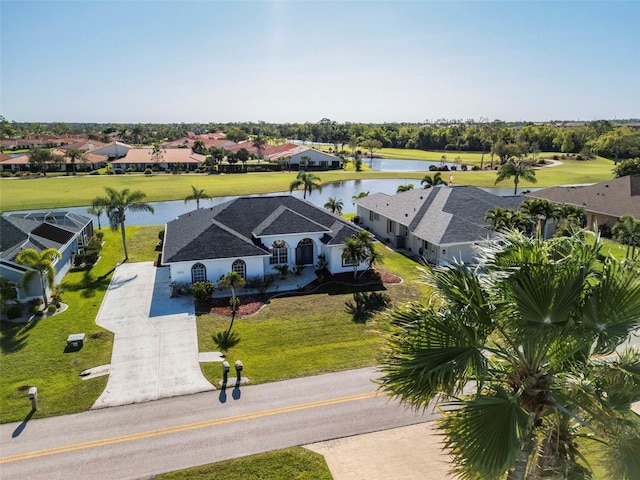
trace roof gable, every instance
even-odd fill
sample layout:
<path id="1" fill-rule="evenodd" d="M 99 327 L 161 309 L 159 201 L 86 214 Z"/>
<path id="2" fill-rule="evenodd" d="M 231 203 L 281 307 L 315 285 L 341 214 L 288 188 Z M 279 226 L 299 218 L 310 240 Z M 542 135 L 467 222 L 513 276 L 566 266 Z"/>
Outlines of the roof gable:
<path id="1" fill-rule="evenodd" d="M 256 227 L 252 233 L 257 237 L 273 235 L 280 235 L 300 233 L 330 233 L 330 229 L 323 226 L 299 214 L 284 206 L 280 206 L 275 210 L 259 224 Z"/>

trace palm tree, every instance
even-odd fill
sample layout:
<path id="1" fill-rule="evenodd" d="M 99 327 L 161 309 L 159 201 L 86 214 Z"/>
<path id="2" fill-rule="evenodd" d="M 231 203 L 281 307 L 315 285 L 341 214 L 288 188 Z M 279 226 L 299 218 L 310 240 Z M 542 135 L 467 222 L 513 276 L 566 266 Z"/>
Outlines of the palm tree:
<path id="1" fill-rule="evenodd" d="M 426 174 L 422 180 L 421 179 L 421 184 L 424 185 L 423 189 L 427 189 L 438 185 L 445 184 L 445 182 L 442 178 L 442 172 L 438 172 L 434 174 L 433 179 L 430 175 Z"/>
<path id="2" fill-rule="evenodd" d="M 432 290 L 427 304 L 408 304 L 392 312 L 392 328 L 382 362 L 381 388 L 417 409 L 427 408 L 433 399 L 445 406 L 438 424 L 453 459 L 453 472 L 466 479 L 487 478 L 590 478 L 587 466 L 580 462 L 578 435 L 594 437 L 604 454 L 611 478 L 626 479 L 636 478 L 640 467 L 640 419 L 629 406 L 640 399 L 640 383 L 637 376 L 640 351 L 627 351 L 608 361 L 601 356 L 617 352 L 640 325 L 640 277 L 632 263 L 601 255 L 602 242 L 585 238 L 586 234 L 547 240 L 511 232 L 484 249 L 477 269 L 458 264 L 447 268 L 427 267 L 424 274 Z"/>
<path id="3" fill-rule="evenodd" d="M 204 189 L 198 189 L 192 185 L 192 191 L 191 195 L 187 196 L 184 201 L 186 205 L 190 201 L 195 200 L 197 205 L 197 209 L 200 209 L 200 199 L 211 199 L 211 196 L 205 193 Z"/>
<path id="4" fill-rule="evenodd" d="M 263 152 L 264 148 L 267 144 L 267 139 L 263 136 L 259 134 L 255 138 L 252 143 L 253 146 L 257 149 L 258 157 L 259 160 L 263 158 Z"/>
<path id="5" fill-rule="evenodd" d="M 72 175 L 76 175 L 76 160 L 82 160 L 86 162 L 84 155 L 84 151 L 75 149 L 67 150 L 65 155 L 70 161 L 72 169 Z"/>
<path id="6" fill-rule="evenodd" d="M 16 257 L 16 262 L 29 268 L 24 274 L 23 281 L 25 289 L 27 289 L 35 274 L 39 274 L 41 288 L 45 309 L 48 307 L 48 297 L 46 289 L 48 285 L 51 289 L 54 285 L 56 270 L 54 264 L 58 258 L 62 258 L 60 251 L 54 248 L 48 248 L 40 252 L 34 249 L 23 249 Z"/>
<path id="7" fill-rule="evenodd" d="M 242 288 L 246 282 L 244 278 L 238 273 L 232 270 L 219 280 L 219 286 L 221 289 L 230 288 L 232 293 L 231 302 L 232 314 L 232 318 L 230 326 L 226 333 L 227 337 L 232 328 L 236 313 L 238 305 L 238 301 L 236 295 L 236 288 Z"/>
<path id="8" fill-rule="evenodd" d="M 533 183 L 537 182 L 534 169 L 529 162 L 519 161 L 518 162 L 508 161 L 499 168 L 497 172 L 497 176 L 494 185 L 504 180 L 507 180 L 513 177 L 514 179 L 514 195 L 517 195 L 517 190 L 520 179 Z"/>
<path id="9" fill-rule="evenodd" d="M 324 203 L 324 208 L 329 210 L 333 213 L 339 215 L 342 213 L 343 206 L 343 202 L 342 201 L 332 197 L 331 196 L 325 204 Z"/>
<path id="10" fill-rule="evenodd" d="M 525 201 L 520 205 L 519 210 L 525 215 L 530 218 L 531 221 L 536 224 L 536 233 L 544 237 L 547 220 L 560 218 L 560 210 L 556 204 L 545 199 L 534 198 Z"/>
<path id="11" fill-rule="evenodd" d="M 406 185 L 401 185 L 397 187 L 397 193 L 400 193 L 408 191 L 413 189 L 414 187 L 415 186 L 411 183 L 410 183 Z"/>
<path id="12" fill-rule="evenodd" d="M 375 251 L 372 234 L 365 230 L 360 230 L 352 236 L 347 238 L 344 243 L 344 247 L 341 256 L 345 264 L 351 264 L 353 267 L 354 279 L 357 279 L 357 271 L 360 264 L 366 261 L 370 269 L 376 261 L 381 262 L 381 255 Z"/>
<path id="13" fill-rule="evenodd" d="M 314 189 L 321 193 L 322 189 L 321 184 L 319 183 L 321 179 L 312 173 L 301 171 L 297 175 L 296 179 L 290 185 L 290 194 L 295 188 L 296 190 L 300 187 L 304 188 L 303 198 L 306 199 L 307 191 L 310 195 Z"/>
<path id="14" fill-rule="evenodd" d="M 101 230 L 101 226 L 100 219 L 101 216 L 104 211 L 104 207 L 102 206 L 92 206 L 87 208 L 87 213 L 91 214 L 96 216 L 98 221 L 98 229 Z"/>
<path id="15" fill-rule="evenodd" d="M 492 230 L 497 231 L 508 229 L 508 223 L 511 211 L 507 209 L 497 206 L 496 206 L 489 210 L 488 210 L 485 216 L 485 221 L 491 222 Z"/>
<path id="16" fill-rule="evenodd" d="M 626 254 L 626 258 L 629 258 L 630 250 L 631 248 L 631 258 L 635 258 L 636 254 L 636 248 L 640 242 L 640 221 L 636 220 L 631 214 L 626 214 L 622 216 L 612 229 L 611 233 L 616 240 L 627 245 Z"/>
<path id="17" fill-rule="evenodd" d="M 150 204 L 143 202 L 147 195 L 140 190 L 130 191 L 128 188 L 118 191 L 110 187 L 105 187 L 106 196 L 95 198 L 92 204 L 93 207 L 101 207 L 105 209 L 112 230 L 116 230 L 120 227 L 122 238 L 125 258 L 124 261 L 128 261 L 128 253 L 126 241 L 125 223 L 127 210 L 134 211 L 147 211 L 153 213 L 154 209 Z"/>
<path id="18" fill-rule="evenodd" d="M 353 195 L 352 198 L 354 200 L 366 197 L 368 196 L 370 192 L 368 191 L 363 191 L 356 195 Z"/>

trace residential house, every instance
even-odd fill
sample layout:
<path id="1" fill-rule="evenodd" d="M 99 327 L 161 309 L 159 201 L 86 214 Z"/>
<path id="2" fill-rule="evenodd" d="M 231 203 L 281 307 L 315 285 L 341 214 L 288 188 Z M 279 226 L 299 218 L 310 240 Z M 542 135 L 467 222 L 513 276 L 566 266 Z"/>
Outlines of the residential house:
<path id="1" fill-rule="evenodd" d="M 359 227 L 307 201 L 290 196 L 269 196 L 265 197 L 241 197 L 210 208 L 199 209 L 180 216 L 166 224 L 161 263 L 170 267 L 172 281 L 190 283 L 207 280 L 215 282 L 233 270 L 244 278 L 260 278 L 277 273 L 276 266 L 283 265 L 315 268 L 321 259 L 332 274 L 353 271 L 353 265 L 343 262 L 342 255 L 345 239 L 354 235 Z M 357 268 L 368 268 L 364 263 Z"/>
<path id="2" fill-rule="evenodd" d="M 556 186 L 528 193 L 527 197 L 546 199 L 558 204 L 569 204 L 583 207 L 587 215 L 586 225 L 594 231 L 613 227 L 620 217 L 626 214 L 632 214 L 636 219 L 640 219 L 640 175 L 633 175 L 613 179 L 608 181 L 585 186 Z"/>
<path id="3" fill-rule="evenodd" d="M 22 171 L 30 171 L 31 169 L 29 154 L 25 154 L 18 156 L 7 156 L 3 155 L 0 161 L 0 171 L 9 171 L 13 172 Z M 107 158 L 101 155 L 85 152 L 82 159 L 75 160 L 75 171 L 89 171 L 96 170 L 107 165 Z M 62 149 L 53 149 L 52 153 L 57 156 L 62 158 L 63 162 L 51 162 L 47 164 L 47 172 L 67 172 L 73 170 L 70 159 L 66 156 L 67 151 Z"/>
<path id="4" fill-rule="evenodd" d="M 406 250 L 425 259 L 432 264 L 445 265 L 457 262 L 469 263 L 474 261 L 475 252 L 474 245 L 490 240 L 495 235 L 485 218 L 489 210 L 497 206 L 515 210 L 524 200 L 523 196 L 513 197 L 500 197 L 473 186 L 440 186 L 428 189 L 414 189 L 393 195 L 378 193 L 354 200 L 357 206 L 357 222 L 381 240 L 393 247 Z"/>
<path id="5" fill-rule="evenodd" d="M 125 157 L 113 161 L 111 164 L 113 168 L 120 168 L 124 170 L 132 169 L 135 171 L 143 172 L 148 168 L 155 170 L 171 171 L 177 168 L 188 171 L 192 171 L 202 166 L 205 162 L 207 156 L 194 153 L 189 149 L 174 148 L 168 149 L 160 149 L 161 153 L 160 158 L 156 160 L 152 157 L 153 152 L 153 148 L 133 148 L 128 151 Z"/>
<path id="6" fill-rule="evenodd" d="M 128 152 L 132 147 L 124 143 L 118 141 L 114 141 L 104 146 L 98 147 L 94 149 L 87 152 L 88 153 L 105 156 L 109 159 L 118 159 L 126 156 Z"/>
<path id="7" fill-rule="evenodd" d="M 337 156 L 330 154 L 304 146 L 291 144 L 287 144 L 285 148 L 270 154 L 267 152 L 267 158 L 271 161 L 277 161 L 280 159 L 286 159 L 289 167 L 296 170 L 300 169 L 321 170 L 338 169 L 342 168 L 343 164 L 342 160 Z"/>
<path id="8" fill-rule="evenodd" d="M 41 296 L 40 280 L 37 275 L 26 288 L 23 284 L 24 275 L 29 269 L 15 262 L 15 258 L 22 249 L 34 249 L 40 252 L 48 248 L 57 248 L 60 252 L 62 257 L 56 259 L 55 263 L 56 273 L 55 282 L 59 283 L 72 265 L 75 254 L 83 252 L 84 247 L 93 235 L 93 224 L 91 218 L 69 212 L 31 212 L 26 214 L 22 213 L 11 213 L 0 216 L 0 275 L 6 280 L 16 283 L 18 290 L 18 300 L 25 301 Z"/>

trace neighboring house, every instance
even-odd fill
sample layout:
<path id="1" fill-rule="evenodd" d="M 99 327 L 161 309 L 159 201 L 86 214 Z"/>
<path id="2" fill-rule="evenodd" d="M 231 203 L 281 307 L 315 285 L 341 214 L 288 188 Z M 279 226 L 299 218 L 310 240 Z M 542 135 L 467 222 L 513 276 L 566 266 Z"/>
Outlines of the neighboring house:
<path id="1" fill-rule="evenodd" d="M 88 153 L 105 156 L 109 159 L 118 159 L 124 157 L 129 151 L 132 147 L 124 143 L 118 141 L 114 141 L 104 146 L 96 148 L 87 152 Z"/>
<path id="2" fill-rule="evenodd" d="M 206 280 L 216 282 L 223 276 L 232 271 L 239 273 L 245 279 L 253 277 L 261 278 L 277 273 L 276 266 L 280 265 L 316 267 L 322 255 L 326 263 L 327 269 L 333 274 L 353 271 L 353 265 L 343 263 L 342 254 L 345 239 L 359 231 L 357 226 L 307 201 L 290 196 L 270 196 L 266 197 L 241 197 L 210 208 L 199 209 L 180 216 L 166 224 L 161 263 L 170 267 L 172 281 L 191 283 Z M 367 268 L 364 262 L 359 268 Z"/>
<path id="3" fill-rule="evenodd" d="M 342 168 L 343 163 L 339 157 L 323 152 L 304 146 L 295 145 L 291 144 L 287 144 L 287 148 L 281 150 L 270 154 L 267 153 L 267 158 L 271 161 L 276 161 L 279 159 L 287 158 L 289 166 L 294 169 L 306 169 L 319 170 L 338 169 Z"/>
<path id="4" fill-rule="evenodd" d="M 626 214 L 632 214 L 636 219 L 640 219 L 640 175 L 633 175 L 613 179 L 608 181 L 586 186 L 556 186 L 528 193 L 527 197 L 541 198 L 560 204 L 569 204 L 583 207 L 587 215 L 587 226 L 594 231 L 613 227 L 620 217 Z"/>
<path id="5" fill-rule="evenodd" d="M 5 158 L 4 154 L 0 163 L 0 171 L 9 171 L 13 172 L 22 171 L 31 171 L 31 166 L 29 162 L 29 154 L 20 155 L 20 156 Z M 107 157 L 90 153 L 83 153 L 84 161 L 77 159 L 75 165 L 75 171 L 89 171 L 96 170 L 107 165 Z M 53 149 L 52 154 L 63 157 L 64 161 L 61 163 L 52 162 L 47 164 L 47 172 L 64 172 L 73 170 L 70 159 L 66 155 L 66 150 L 60 149 Z"/>
<path id="6" fill-rule="evenodd" d="M 11 213 L 0 216 L 0 276 L 11 282 L 16 282 L 20 302 L 41 296 L 41 291 L 38 274 L 25 289 L 23 283 L 24 274 L 29 269 L 15 262 L 15 258 L 22 249 L 34 249 L 40 252 L 48 248 L 56 248 L 63 254 L 55 263 L 56 273 L 55 282 L 59 283 L 67 272 L 73 263 L 73 258 L 76 253 L 82 253 L 85 246 L 93 235 L 93 224 L 91 218 L 69 212 L 33 212 L 26 214 Z"/>
<path id="7" fill-rule="evenodd" d="M 161 170 L 172 171 L 176 166 L 188 171 L 192 171 L 202 166 L 206 160 L 206 156 L 194 153 L 189 149 L 176 148 L 168 149 L 161 149 L 161 157 L 158 161 L 154 161 L 152 148 L 131 148 L 125 157 L 114 161 L 111 164 L 113 168 L 120 168 L 124 170 L 131 169 L 142 172 L 149 168 L 153 170 Z"/>
<path id="8" fill-rule="evenodd" d="M 393 195 L 378 193 L 356 199 L 358 223 L 375 234 L 377 238 L 396 248 L 409 250 L 415 255 L 420 255 L 432 264 L 447 265 L 455 261 L 469 263 L 474 261 L 474 245 L 489 240 L 495 235 L 485 218 L 489 210 L 497 206 L 515 210 L 524 201 L 524 197 L 499 197 L 473 186 L 441 186 L 428 189 L 415 189 Z"/>

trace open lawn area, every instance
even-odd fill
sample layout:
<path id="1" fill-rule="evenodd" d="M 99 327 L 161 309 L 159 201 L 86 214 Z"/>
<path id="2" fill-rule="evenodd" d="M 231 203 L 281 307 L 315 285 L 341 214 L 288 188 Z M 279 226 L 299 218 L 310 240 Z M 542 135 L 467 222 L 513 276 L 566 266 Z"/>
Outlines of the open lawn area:
<path id="1" fill-rule="evenodd" d="M 26 394 L 30 386 L 39 388 L 39 407 L 34 417 L 41 417 L 78 412 L 89 408 L 104 389 L 107 376 L 83 381 L 79 375 L 83 370 L 110 363 L 113 335 L 95 324 L 95 319 L 116 265 L 124 258 L 119 233 L 103 228 L 105 244 L 98 262 L 91 270 L 71 272 L 63 279 L 63 302 L 69 306 L 64 312 L 24 324 L 15 324 L 3 321 L 0 340 L 2 375 L 0 379 L 0 423 L 23 420 L 31 409 Z M 256 315 L 243 319 L 237 319 L 235 329 L 243 340 L 229 353 L 229 360 L 242 359 L 247 367 L 247 375 L 256 383 L 340 370 L 375 364 L 382 337 L 368 325 L 356 324 L 345 311 L 344 302 L 352 297 L 343 286 L 332 286 L 324 293 L 299 297 L 278 298 Z M 389 287 L 387 293 L 397 302 L 420 298 L 421 286 L 415 281 L 419 276 L 414 262 L 381 246 L 385 251 L 385 268 L 405 278 L 405 283 Z M 155 260 L 157 254 L 154 250 L 160 226 L 127 227 L 127 237 L 131 262 Z M 200 351 L 215 350 L 211 336 L 228 325 L 228 317 L 201 316 L 198 320 Z M 66 339 L 71 333 L 85 333 L 88 338 L 80 351 L 65 353 Z M 220 364 L 202 364 L 204 372 L 213 383 L 219 378 Z"/>
<path id="2" fill-rule="evenodd" d="M 147 201 L 181 200 L 190 194 L 192 185 L 212 196 L 227 196 L 288 191 L 290 184 L 296 176 L 296 172 L 226 174 L 220 175 L 192 174 L 171 175 L 163 174 L 148 176 L 140 174 L 92 176 L 88 175 L 27 178 L 0 178 L 0 209 L 8 211 L 90 205 L 96 197 L 103 194 L 106 186 L 119 190 L 125 188 L 141 190 L 147 194 Z M 578 184 L 605 181 L 612 178 L 613 161 L 599 157 L 590 161 L 563 160 L 561 165 L 536 170 L 537 184 L 521 182 L 520 190 L 530 187 L 546 187 L 562 184 Z M 427 172 L 379 172 L 367 170 L 356 172 L 351 164 L 347 170 L 316 172 L 323 183 L 354 179 L 407 178 L 422 179 Z M 494 186 L 496 175 L 494 171 L 469 171 L 453 171 L 455 185 Z M 443 152 L 425 152 L 417 150 L 401 150 L 403 158 L 415 158 L 423 154 L 427 156 L 437 154 L 437 161 Z M 453 160 L 459 153 L 464 163 L 479 164 L 479 153 L 469 154 L 469 160 L 465 159 L 463 152 L 450 152 L 447 156 Z M 506 181 L 497 185 L 503 187 L 513 186 L 512 182 Z M 380 153 L 386 156 L 391 149 L 383 149 Z M 485 155 L 485 163 L 489 156 Z"/>
<path id="3" fill-rule="evenodd" d="M 155 476 L 155 480 L 247 480 L 251 479 L 270 480 L 297 479 L 302 480 L 329 480 L 333 478 L 322 455 L 310 451 L 301 447 L 279 450 L 201 466 Z"/>
<path id="4" fill-rule="evenodd" d="M 345 301 L 352 300 L 353 292 L 362 289 L 342 284 L 328 284 L 312 294 L 274 298 L 257 313 L 245 318 L 236 318 L 233 328 L 240 338 L 240 343 L 227 352 L 227 359 L 231 364 L 236 360 L 242 360 L 245 366 L 244 374 L 254 383 L 270 382 L 291 378 L 375 365 L 380 351 L 383 337 L 379 332 L 385 326 L 384 314 L 378 314 L 368 324 L 355 323 L 345 309 Z M 380 291 L 389 295 L 395 305 L 425 298 L 426 287 L 418 282 L 419 276 L 418 264 L 404 256 L 378 244 L 383 251 L 384 263 L 380 268 L 396 274 L 403 278 L 403 283 L 389 286 Z M 212 337 L 229 326 L 230 318 L 225 315 L 199 315 L 197 321 L 200 352 L 218 350 Z M 216 385 L 221 379 L 221 369 L 218 363 L 204 363 L 200 365 L 208 380 Z"/>
<path id="5" fill-rule="evenodd" d="M 107 376 L 83 381 L 78 374 L 88 368 L 110 363 L 114 335 L 95 324 L 97 313 L 117 263 L 124 259 L 120 234 L 103 228 L 105 242 L 100 259 L 91 270 L 71 272 L 66 275 L 62 284 L 64 291 L 61 301 L 69 306 L 66 311 L 24 324 L 16 324 L 5 321 L 1 323 L 0 356 L 2 371 L 0 378 L 0 423 L 23 420 L 30 410 L 30 403 L 27 397 L 28 387 L 37 386 L 39 403 L 34 418 L 78 412 L 89 409 L 106 386 Z M 130 262 L 149 261 L 156 258 L 155 248 L 159 226 L 146 227 L 127 227 Z M 78 351 L 65 353 L 67 335 L 74 333 L 86 333 L 85 346 Z"/>

